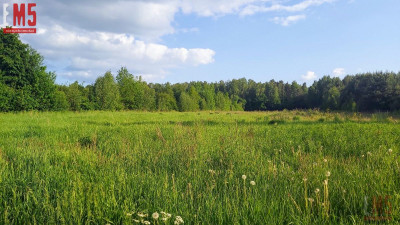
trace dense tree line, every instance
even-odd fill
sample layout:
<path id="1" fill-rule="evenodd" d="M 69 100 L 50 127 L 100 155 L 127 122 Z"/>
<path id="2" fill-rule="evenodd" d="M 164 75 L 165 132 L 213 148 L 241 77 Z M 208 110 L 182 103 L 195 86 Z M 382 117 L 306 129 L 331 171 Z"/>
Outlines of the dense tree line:
<path id="1" fill-rule="evenodd" d="M 143 81 L 140 76 L 134 76 L 124 67 L 120 69 L 115 77 L 110 71 L 99 77 L 94 84 L 84 86 L 77 82 L 67 85 L 61 85 L 55 84 L 55 73 L 46 72 L 46 68 L 43 64 L 43 58 L 33 49 L 20 41 L 18 35 L 12 34 L 3 34 L 0 29 L 0 111 L 15 111 L 38 110 L 58 111 L 67 110 L 77 111 L 86 110 L 134 110 L 157 111 L 196 111 L 200 110 L 251 111 L 318 108 L 324 110 L 369 111 L 393 111 L 400 110 L 400 73 L 386 72 L 367 73 L 354 76 L 347 76 L 343 79 L 326 76 L 315 82 L 309 87 L 305 84 L 300 84 L 296 82 L 288 83 L 281 81 L 257 82 L 243 78 L 231 80 L 226 82 L 222 81 L 214 83 L 202 82 L 154 84 Z"/>

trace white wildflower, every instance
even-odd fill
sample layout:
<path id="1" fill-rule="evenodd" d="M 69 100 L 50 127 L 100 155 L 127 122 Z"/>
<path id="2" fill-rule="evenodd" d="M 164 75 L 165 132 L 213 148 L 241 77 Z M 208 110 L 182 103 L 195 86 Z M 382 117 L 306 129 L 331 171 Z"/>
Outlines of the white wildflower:
<path id="1" fill-rule="evenodd" d="M 329 161 L 326 159 L 322 160 L 326 163 Z"/>
<path id="2" fill-rule="evenodd" d="M 311 204 L 315 201 L 314 200 L 313 198 L 308 198 L 308 200 Z"/>
<path id="3" fill-rule="evenodd" d="M 320 191 L 320 189 L 318 188 L 317 189 L 316 187 L 315 192 L 317 195 Z"/>
<path id="4" fill-rule="evenodd" d="M 142 224 L 148 225 L 152 224 L 148 221 L 142 221 Z"/>
<path id="5" fill-rule="evenodd" d="M 247 176 L 246 175 L 242 175 L 242 179 L 245 180 L 247 179 Z"/>
<path id="6" fill-rule="evenodd" d="M 328 185 L 328 180 L 324 180 L 323 184 L 326 185 Z"/>
<path id="7" fill-rule="evenodd" d="M 141 212 L 138 212 L 137 214 L 138 216 L 144 218 L 142 217 L 146 217 L 149 215 Z"/>
<path id="8" fill-rule="evenodd" d="M 389 153 L 393 153 L 391 152 L 394 150 L 390 149 L 388 151 Z"/>
<path id="9" fill-rule="evenodd" d="M 159 218 L 159 214 L 156 212 L 155 211 L 152 215 L 152 218 L 156 220 Z"/>
<path id="10" fill-rule="evenodd" d="M 168 213 L 162 211 L 161 213 L 162 217 L 162 221 L 167 221 L 168 219 L 172 217 L 172 215 Z"/>
<path id="11" fill-rule="evenodd" d="M 176 217 L 174 223 L 176 225 L 183 224 L 184 222 L 182 218 L 183 217 L 177 216 Z"/>
<path id="12" fill-rule="evenodd" d="M 140 223 L 140 221 L 135 219 L 132 220 L 136 223 Z"/>
<path id="13" fill-rule="evenodd" d="M 254 186 L 256 185 L 255 181 L 251 181 L 250 183 L 253 187 Z"/>

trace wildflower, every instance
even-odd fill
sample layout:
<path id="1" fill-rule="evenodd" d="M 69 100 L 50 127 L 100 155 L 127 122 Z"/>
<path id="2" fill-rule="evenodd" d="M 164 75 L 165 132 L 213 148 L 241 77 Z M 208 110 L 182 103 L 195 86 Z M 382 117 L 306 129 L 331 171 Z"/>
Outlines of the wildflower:
<path id="1" fill-rule="evenodd" d="M 135 213 L 133 212 L 129 213 L 127 213 L 126 216 L 131 216 Z"/>
<path id="2" fill-rule="evenodd" d="M 325 175 L 327 176 L 325 177 L 329 177 L 331 175 L 330 171 L 327 171 Z"/>
<path id="3" fill-rule="evenodd" d="M 253 187 L 254 186 L 256 185 L 255 181 L 251 181 L 250 183 Z"/>
<path id="4" fill-rule="evenodd" d="M 329 161 L 326 159 L 322 160 L 326 163 Z"/>
<path id="5" fill-rule="evenodd" d="M 247 176 L 246 175 L 242 175 L 242 179 L 245 180 L 247 179 Z"/>
<path id="6" fill-rule="evenodd" d="M 166 221 L 170 218 L 171 218 L 172 215 L 168 213 L 162 211 L 161 213 L 162 217 L 162 221 Z"/>
<path id="7" fill-rule="evenodd" d="M 138 216 L 144 218 L 142 217 L 147 217 L 148 215 L 144 213 L 138 212 L 137 214 Z"/>
<path id="8" fill-rule="evenodd" d="M 366 156 L 364 154 L 360 157 L 364 158 Z"/>
<path id="9" fill-rule="evenodd" d="M 326 185 L 328 185 L 328 180 L 324 180 L 323 184 Z"/>
<path id="10" fill-rule="evenodd" d="M 183 217 L 177 216 L 176 217 L 174 223 L 175 225 L 179 225 L 184 223 L 183 219 L 181 218 Z"/>
<path id="11" fill-rule="evenodd" d="M 142 224 L 148 225 L 152 224 L 148 221 L 142 221 Z"/>
<path id="12" fill-rule="evenodd" d="M 152 217 L 153 219 L 158 220 L 159 216 L 160 215 L 156 212 L 155 211 L 152 215 Z"/>
<path id="13" fill-rule="evenodd" d="M 390 149 L 388 151 L 389 153 L 393 153 L 391 152 L 394 150 Z"/>
<path id="14" fill-rule="evenodd" d="M 317 189 L 316 187 L 315 192 L 317 195 L 320 191 L 320 189 L 318 188 Z"/>
<path id="15" fill-rule="evenodd" d="M 132 220 L 136 223 L 140 223 L 140 221 L 135 219 Z"/>

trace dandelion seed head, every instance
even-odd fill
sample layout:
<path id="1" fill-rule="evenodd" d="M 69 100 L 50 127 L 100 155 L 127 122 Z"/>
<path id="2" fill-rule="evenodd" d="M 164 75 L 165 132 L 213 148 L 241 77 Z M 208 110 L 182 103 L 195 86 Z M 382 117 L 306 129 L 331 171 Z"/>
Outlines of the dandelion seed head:
<path id="1" fill-rule="evenodd" d="M 328 185 L 328 180 L 324 180 L 323 184 L 326 185 Z"/>
<path id="2" fill-rule="evenodd" d="M 251 181 L 250 183 L 253 187 L 254 186 L 256 185 L 255 181 Z"/>
<path id="3" fill-rule="evenodd" d="M 136 223 L 140 223 L 140 221 L 136 219 L 134 219 L 132 220 Z"/>
<path id="4" fill-rule="evenodd" d="M 304 183 L 305 182 L 308 180 L 305 176 L 303 179 Z"/>
<path id="5" fill-rule="evenodd" d="M 151 223 L 148 221 L 143 221 L 142 223 L 146 225 L 150 225 Z"/>
<path id="6" fill-rule="evenodd" d="M 329 161 L 326 159 L 322 160 L 326 163 Z"/>
<path id="7" fill-rule="evenodd" d="M 394 151 L 391 149 L 389 149 L 388 152 L 391 153 Z"/>
<path id="8" fill-rule="evenodd" d="M 156 220 L 159 218 L 159 214 L 156 212 L 155 211 L 152 215 L 152 218 Z"/>
<path id="9" fill-rule="evenodd" d="M 311 203 L 315 202 L 314 201 L 314 199 L 312 198 L 308 198 L 308 201 Z"/>
<path id="10" fill-rule="evenodd" d="M 320 189 L 318 188 L 317 189 L 316 187 L 315 192 L 317 195 L 320 191 Z"/>
<path id="11" fill-rule="evenodd" d="M 245 180 L 247 179 L 247 176 L 246 175 L 242 175 L 242 179 Z"/>

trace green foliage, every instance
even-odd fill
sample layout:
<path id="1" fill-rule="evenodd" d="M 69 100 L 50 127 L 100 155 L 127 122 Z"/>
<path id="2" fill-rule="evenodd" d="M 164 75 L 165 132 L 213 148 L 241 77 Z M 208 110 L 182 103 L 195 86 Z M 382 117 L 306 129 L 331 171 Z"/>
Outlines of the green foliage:
<path id="1" fill-rule="evenodd" d="M 118 110 L 122 108 L 122 106 L 120 102 L 120 97 L 118 85 L 117 85 L 111 72 L 109 71 L 110 72 L 106 72 L 104 76 L 102 77 L 97 78 L 94 86 L 96 102 L 99 110 Z"/>
<path id="2" fill-rule="evenodd" d="M 342 80 L 336 77 L 325 76 L 308 88 L 305 82 L 301 85 L 296 82 L 288 83 L 273 80 L 263 83 L 244 79 L 235 79 L 226 82 L 222 81 L 217 83 L 195 82 L 176 84 L 148 84 L 141 80 L 141 76 L 134 76 L 123 66 L 119 71 L 115 81 L 110 71 L 96 80 L 95 84 L 84 86 L 75 81 L 68 86 L 62 85 L 58 86 L 54 85 L 56 74 L 47 72 L 43 62 L 43 58 L 33 49 L 19 40 L 19 36 L 15 34 L 4 34 L 0 31 L 0 111 L 55 110 L 67 110 L 65 98 L 69 104 L 68 109 L 73 111 L 88 110 L 118 110 L 124 108 L 128 110 L 163 111 L 188 111 L 211 110 L 236 111 L 257 111 L 295 109 L 321 109 L 325 111 L 342 110 L 354 112 L 359 111 L 400 111 L 400 73 L 386 72 L 369 73 L 346 77 Z"/>
<path id="3" fill-rule="evenodd" d="M 135 78 L 132 74 L 130 74 L 126 68 L 122 67 L 118 72 L 116 79 L 118 83 L 119 90 L 122 102 L 125 108 L 130 110 L 137 109 L 135 110 L 143 109 L 145 104 L 145 89 L 146 83 L 142 82 L 140 77 Z"/>
<path id="4" fill-rule="evenodd" d="M 1 99 L 2 98 L 6 101 L 2 103 L 1 110 L 6 111 L 39 110 L 52 110 L 55 96 L 55 87 L 54 83 L 55 79 L 55 74 L 46 72 L 46 68 L 43 64 L 43 58 L 33 49 L 28 45 L 21 42 L 17 34 L 4 34 L 2 29 L 0 29 L 0 83 L 2 87 Z M 10 98 L 10 93 L 13 97 L 12 100 L 5 100 Z M 3 86 L 6 86 L 12 89 L 8 89 Z"/>
<path id="5" fill-rule="evenodd" d="M 56 91 L 53 105 L 53 110 L 56 111 L 64 111 L 69 109 L 69 102 L 67 101 L 67 97 L 65 93 L 62 91 Z"/>

